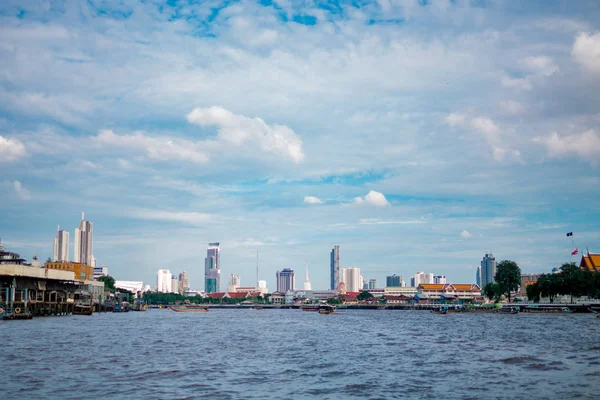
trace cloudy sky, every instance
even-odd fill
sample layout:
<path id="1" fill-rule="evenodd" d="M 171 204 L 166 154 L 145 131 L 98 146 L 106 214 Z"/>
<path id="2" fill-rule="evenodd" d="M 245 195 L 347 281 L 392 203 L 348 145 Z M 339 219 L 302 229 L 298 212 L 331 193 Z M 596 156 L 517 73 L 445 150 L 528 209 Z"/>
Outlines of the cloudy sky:
<path id="1" fill-rule="evenodd" d="M 28 258 L 50 256 L 57 224 L 73 233 L 83 212 L 94 225 L 94 256 L 115 278 L 156 284 L 156 270 L 188 271 L 193 288 L 203 289 L 203 266 L 208 242 L 221 241 L 222 290 L 230 273 L 240 274 L 243 286 L 254 284 L 257 249 L 262 277 L 274 291 L 276 269 L 295 268 L 300 287 L 307 263 L 314 289 L 329 286 L 329 252 L 335 243 L 341 246 L 341 266 L 358 266 L 366 279 L 376 278 L 381 288 L 386 276 L 395 273 L 407 279 L 418 270 L 446 275 L 452 283 L 474 282 L 475 270 L 485 252 L 492 250 L 498 259 L 516 260 L 524 272 L 545 272 L 570 259 L 571 241 L 564 234 L 573 230 L 578 250 L 600 251 L 600 6 L 597 1 L 390 0 L 341 2 L 279 1 L 34 1 L 3 0 L 0 7 L 0 235 L 4 245 Z"/>

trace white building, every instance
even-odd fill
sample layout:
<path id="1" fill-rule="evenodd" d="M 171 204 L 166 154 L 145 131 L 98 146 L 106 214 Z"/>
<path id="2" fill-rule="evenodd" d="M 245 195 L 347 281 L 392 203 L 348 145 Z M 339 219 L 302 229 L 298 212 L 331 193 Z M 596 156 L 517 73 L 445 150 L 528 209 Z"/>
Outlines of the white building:
<path id="1" fill-rule="evenodd" d="M 237 290 L 241 285 L 241 281 L 239 275 L 233 274 L 231 274 L 229 280 L 227 292 L 236 292 Z"/>
<path id="2" fill-rule="evenodd" d="M 58 226 L 57 231 L 57 235 L 53 241 L 53 250 L 52 261 L 69 261 L 69 231 L 60 230 L 60 226 Z"/>
<path id="3" fill-rule="evenodd" d="M 411 286 L 414 287 L 418 287 L 420 283 L 421 284 L 433 284 L 434 282 L 434 277 L 433 273 L 431 273 L 417 272 L 411 279 Z"/>
<path id="4" fill-rule="evenodd" d="M 267 293 L 269 293 L 267 286 L 267 284 L 265 280 L 259 280 L 258 283 L 258 291 L 260 291 L 263 295 Z"/>
<path id="5" fill-rule="evenodd" d="M 94 267 L 94 279 L 96 279 L 96 280 L 102 276 L 108 276 L 108 267 L 106 266 L 101 266 L 99 267 Z"/>
<path id="6" fill-rule="evenodd" d="M 137 292 L 142 291 L 143 287 L 143 282 L 139 281 L 115 281 L 115 288 L 120 289 L 127 290 L 133 293 L 137 296 Z"/>
<path id="7" fill-rule="evenodd" d="M 160 269 L 157 273 L 157 292 L 162 293 L 167 293 L 171 292 L 171 281 L 172 275 L 168 269 Z"/>
<path id="8" fill-rule="evenodd" d="M 495 258 L 492 253 L 488 253 L 490 254 L 486 254 L 481 262 L 481 288 L 483 288 L 489 283 L 495 282 L 496 266 L 496 262 Z"/>
<path id="9" fill-rule="evenodd" d="M 362 288 L 360 285 L 360 279 L 361 275 L 360 272 L 360 268 L 352 267 L 347 268 L 342 268 L 342 275 L 341 279 L 345 284 L 345 288 L 346 292 L 359 292 Z"/>
<path id="10" fill-rule="evenodd" d="M 308 271 L 308 267 L 306 264 L 305 271 L 305 278 L 304 282 L 303 287 L 305 291 L 311 291 L 312 289 L 311 283 L 309 279 Z"/>
<path id="11" fill-rule="evenodd" d="M 173 293 L 178 293 L 178 280 L 177 276 L 173 275 L 172 274 L 171 281 L 171 288 L 170 292 Z"/>
<path id="12" fill-rule="evenodd" d="M 79 228 L 75 228 L 74 247 L 74 257 L 73 261 L 85 264 L 91 266 L 92 261 L 93 239 L 93 223 L 84 220 L 84 214 L 82 211 L 82 219 Z"/>
<path id="13" fill-rule="evenodd" d="M 443 275 L 437 275 L 439 276 L 434 276 L 434 284 L 446 284 L 447 282 L 446 277 Z"/>

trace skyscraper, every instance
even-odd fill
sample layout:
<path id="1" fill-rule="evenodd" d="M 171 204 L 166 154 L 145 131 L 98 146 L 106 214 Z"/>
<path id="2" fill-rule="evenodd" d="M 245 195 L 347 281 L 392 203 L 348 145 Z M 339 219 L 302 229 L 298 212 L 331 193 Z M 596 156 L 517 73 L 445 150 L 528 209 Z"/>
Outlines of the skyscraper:
<path id="1" fill-rule="evenodd" d="M 178 279 L 176 275 L 172 275 L 171 278 L 171 288 L 170 292 L 173 293 L 178 293 Z"/>
<path id="2" fill-rule="evenodd" d="M 481 262 L 481 274 L 480 272 L 481 280 L 481 288 L 485 287 L 489 283 L 495 282 L 496 266 L 496 262 L 495 258 L 491 252 L 488 254 L 486 254 Z"/>
<path id="3" fill-rule="evenodd" d="M 178 291 L 180 294 L 184 294 L 185 292 L 190 290 L 189 280 L 187 272 L 184 271 L 179 274 Z"/>
<path id="4" fill-rule="evenodd" d="M 370 279 L 368 284 L 368 288 L 371 289 L 376 289 L 376 279 Z"/>
<path id="5" fill-rule="evenodd" d="M 217 242 L 215 243 L 209 243 L 207 251 L 207 256 L 205 259 L 205 292 L 210 293 L 219 292 L 220 288 L 220 252 L 219 243 Z"/>
<path id="6" fill-rule="evenodd" d="M 434 282 L 434 278 L 433 273 L 431 273 L 417 272 L 411 279 L 411 286 L 413 287 L 417 287 L 421 284 L 433 284 Z"/>
<path id="7" fill-rule="evenodd" d="M 476 272 L 476 283 L 481 289 L 481 266 L 478 266 Z"/>
<path id="8" fill-rule="evenodd" d="M 308 272 L 308 267 L 306 264 L 305 274 L 305 278 L 303 288 L 308 291 L 312 290 L 311 281 L 310 283 Z"/>
<path id="9" fill-rule="evenodd" d="M 447 280 L 445 276 L 443 275 L 437 275 L 439 276 L 434 276 L 434 283 L 437 284 L 446 284 L 447 282 Z"/>
<path id="10" fill-rule="evenodd" d="M 345 284 L 345 288 L 347 292 L 357 292 L 361 289 L 360 282 L 360 268 L 351 267 L 349 268 L 342 268 L 342 280 Z"/>
<path id="11" fill-rule="evenodd" d="M 79 228 L 75 228 L 74 247 L 74 262 L 90 265 L 92 264 L 93 234 L 93 225 L 90 221 L 85 221 L 83 211 L 82 214 L 82 219 Z"/>
<path id="12" fill-rule="evenodd" d="M 230 292 L 236 292 L 239 287 L 241 286 L 241 281 L 239 275 L 233 274 L 232 275 L 231 273 L 227 291 Z"/>
<path id="13" fill-rule="evenodd" d="M 330 254 L 330 290 L 337 290 L 340 282 L 339 268 L 340 266 L 340 254 L 339 245 L 335 245 L 332 250 Z"/>
<path id="14" fill-rule="evenodd" d="M 394 275 L 386 277 L 386 287 L 401 287 L 401 283 L 402 277 L 394 274 Z"/>
<path id="15" fill-rule="evenodd" d="M 162 293 L 169 293 L 171 290 L 171 279 L 172 275 L 168 269 L 161 269 L 157 271 L 157 292 Z"/>
<path id="16" fill-rule="evenodd" d="M 276 271 L 277 291 L 283 293 L 284 293 L 290 290 L 295 290 L 295 275 L 293 269 L 285 268 L 281 271 Z"/>
<path id="17" fill-rule="evenodd" d="M 58 226 L 57 231 L 57 235 L 53 241 L 53 252 L 52 261 L 69 261 L 69 231 L 60 230 L 60 226 Z"/>

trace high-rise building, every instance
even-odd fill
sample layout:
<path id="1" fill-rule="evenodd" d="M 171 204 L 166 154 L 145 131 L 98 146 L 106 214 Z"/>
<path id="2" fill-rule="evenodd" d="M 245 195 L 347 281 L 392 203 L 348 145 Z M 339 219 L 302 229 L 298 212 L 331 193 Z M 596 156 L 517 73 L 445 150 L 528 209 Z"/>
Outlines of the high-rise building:
<path id="1" fill-rule="evenodd" d="M 330 290 L 337 290 L 340 282 L 340 270 L 339 272 L 340 264 L 340 252 L 339 245 L 335 245 L 332 250 L 330 254 Z"/>
<path id="2" fill-rule="evenodd" d="M 481 289 L 481 266 L 478 266 L 476 272 L 476 283 Z"/>
<path id="3" fill-rule="evenodd" d="M 310 283 L 308 272 L 308 267 L 306 264 L 305 273 L 305 278 L 303 286 L 304 290 L 305 290 L 309 291 L 312 290 L 311 281 Z"/>
<path id="4" fill-rule="evenodd" d="M 394 275 L 386 277 L 386 287 L 401 287 L 401 281 L 403 280 L 401 276 L 398 276 L 394 274 Z"/>
<path id="5" fill-rule="evenodd" d="M 161 269 L 157 271 L 157 292 L 162 293 L 167 293 L 171 292 L 171 280 L 172 276 L 169 270 L 167 269 Z"/>
<path id="6" fill-rule="evenodd" d="M 241 281 L 239 275 L 233 274 L 231 274 L 230 277 L 227 291 L 230 292 L 236 292 L 237 290 L 241 285 Z"/>
<path id="7" fill-rule="evenodd" d="M 295 290 L 295 279 L 294 270 L 287 268 L 285 268 L 281 271 L 276 271 L 277 290 L 278 292 L 285 293 L 291 290 Z"/>
<path id="8" fill-rule="evenodd" d="M 345 284 L 345 288 L 347 292 L 357 292 L 361 289 L 360 282 L 360 269 L 355 267 L 351 267 L 349 268 L 342 268 L 342 280 Z"/>
<path id="9" fill-rule="evenodd" d="M 208 293 L 220 292 L 220 252 L 219 243 L 217 242 L 215 243 L 209 243 L 207 251 L 207 256 L 205 259 L 205 292 Z"/>
<path id="10" fill-rule="evenodd" d="M 171 288 L 170 292 L 173 293 L 178 293 L 178 280 L 177 276 L 173 275 L 171 277 Z"/>
<path id="11" fill-rule="evenodd" d="M 60 226 L 58 226 L 57 231 L 57 235 L 53 241 L 53 252 L 52 261 L 69 261 L 69 231 L 60 230 Z"/>
<path id="12" fill-rule="evenodd" d="M 480 272 L 481 278 L 481 288 L 485 287 L 489 283 L 495 282 L 496 266 L 496 262 L 495 258 L 491 252 L 489 254 L 485 254 L 481 262 L 481 274 Z"/>
<path id="13" fill-rule="evenodd" d="M 92 261 L 93 237 L 93 225 L 90 221 L 85 221 L 83 211 L 82 214 L 82 219 L 79 228 L 75 228 L 74 247 L 74 262 L 83 263 L 81 264 L 91 265 Z"/>
<path id="14" fill-rule="evenodd" d="M 178 292 L 183 295 L 185 292 L 190 290 L 189 280 L 187 272 L 184 271 L 179 274 L 178 287 Z"/>
<path id="15" fill-rule="evenodd" d="M 96 279 L 96 280 L 102 276 L 108 276 L 108 267 L 106 266 L 101 266 L 99 267 L 94 267 L 94 279 Z"/>
<path id="16" fill-rule="evenodd" d="M 434 276 L 434 283 L 437 284 L 446 284 L 447 282 L 447 280 L 445 276 L 443 275 L 437 275 L 439 276 Z"/>
<path id="17" fill-rule="evenodd" d="M 421 284 L 433 284 L 434 282 L 434 278 L 433 273 L 431 273 L 417 272 L 411 279 L 411 286 L 413 287 L 417 287 Z"/>
<path id="18" fill-rule="evenodd" d="M 371 289 L 376 289 L 376 279 L 370 279 L 368 284 L 368 288 Z"/>

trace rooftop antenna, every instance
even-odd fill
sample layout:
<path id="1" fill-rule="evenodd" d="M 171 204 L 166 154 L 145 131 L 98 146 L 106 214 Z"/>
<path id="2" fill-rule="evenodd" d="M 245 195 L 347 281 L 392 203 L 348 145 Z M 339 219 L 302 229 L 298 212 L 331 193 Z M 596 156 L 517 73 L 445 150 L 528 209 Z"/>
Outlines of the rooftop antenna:
<path id="1" fill-rule="evenodd" d="M 81 215 L 83 216 L 81 217 L 83 222 L 84 218 L 84 213 L 83 211 Z"/>

